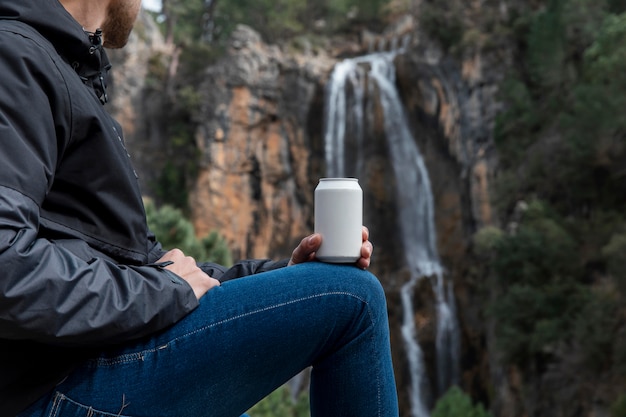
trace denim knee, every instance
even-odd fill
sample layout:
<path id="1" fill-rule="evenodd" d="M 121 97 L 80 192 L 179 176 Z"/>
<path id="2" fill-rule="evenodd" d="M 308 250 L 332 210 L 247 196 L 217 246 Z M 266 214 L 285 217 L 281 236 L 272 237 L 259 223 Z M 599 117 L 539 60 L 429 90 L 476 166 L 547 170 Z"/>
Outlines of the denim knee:
<path id="1" fill-rule="evenodd" d="M 368 271 L 362 270 L 354 267 L 359 284 L 364 297 L 368 302 L 371 309 L 386 318 L 387 312 L 386 297 L 382 285 L 376 276 Z"/>
<path id="2" fill-rule="evenodd" d="M 341 265 L 331 264 L 315 263 L 311 267 L 320 269 L 319 274 L 328 278 L 333 286 L 339 291 L 344 291 L 351 294 L 367 303 L 370 309 L 378 316 L 387 314 L 386 298 L 384 290 L 380 282 L 376 276 L 370 272 L 351 265 Z"/>

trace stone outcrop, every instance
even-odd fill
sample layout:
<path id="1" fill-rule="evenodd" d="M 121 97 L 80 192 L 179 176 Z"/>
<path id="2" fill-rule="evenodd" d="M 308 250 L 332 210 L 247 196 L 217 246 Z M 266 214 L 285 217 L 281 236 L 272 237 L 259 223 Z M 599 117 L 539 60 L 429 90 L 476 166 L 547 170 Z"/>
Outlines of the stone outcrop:
<path id="1" fill-rule="evenodd" d="M 323 116 L 320 111 L 321 87 L 333 61 L 321 55 L 304 63 L 286 55 L 277 47 L 264 45 L 257 33 L 241 25 L 233 34 L 226 57 L 206 71 L 204 83 L 199 87 L 202 105 L 198 116 L 201 121 L 197 135 L 197 146 L 201 153 L 199 174 L 191 194 L 191 207 L 195 224 L 200 235 L 217 229 L 225 236 L 237 258 L 287 257 L 302 237 L 312 232 L 312 196 L 319 177 L 315 154 L 320 152 L 312 142 L 311 127 L 315 131 L 321 128 Z"/>

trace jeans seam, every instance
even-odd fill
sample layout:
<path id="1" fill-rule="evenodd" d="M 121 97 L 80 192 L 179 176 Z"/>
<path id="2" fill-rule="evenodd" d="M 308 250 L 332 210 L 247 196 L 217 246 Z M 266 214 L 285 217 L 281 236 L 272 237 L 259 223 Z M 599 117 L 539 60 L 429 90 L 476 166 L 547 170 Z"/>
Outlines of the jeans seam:
<path id="1" fill-rule="evenodd" d="M 130 417 L 121 414 L 123 407 L 118 414 L 97 410 L 90 406 L 78 402 L 73 400 L 60 392 L 56 392 L 55 395 L 52 408 L 50 412 L 50 417 L 63 417 L 57 415 L 60 410 L 61 404 L 65 401 L 74 405 L 75 406 L 85 410 L 87 414 L 86 413 L 86 417 L 92 417 L 96 414 L 104 416 L 117 417 Z"/>
<path id="2" fill-rule="evenodd" d="M 377 400 L 378 416 L 380 417 L 382 416 L 381 395 L 381 367 L 377 367 L 377 396 L 378 396 Z M 376 358 L 380 356 L 380 349 L 378 345 L 374 343 L 374 337 L 372 334 L 372 343 L 375 347 L 375 348 L 377 352 Z"/>
<path id="3" fill-rule="evenodd" d="M 170 340 L 160 347 L 142 350 L 142 351 L 124 354 L 113 358 L 96 358 L 92 360 L 98 366 L 110 366 L 138 361 L 143 361 L 145 355 L 156 352 L 164 348 L 170 343 L 180 340 L 214 327 L 228 322 L 285 306 L 295 304 L 300 302 L 331 295 L 345 295 L 357 299 L 366 305 L 371 324 L 375 326 L 375 321 L 371 310 L 368 301 L 352 293 L 343 291 L 336 291 L 332 292 L 327 292 L 308 296 L 268 306 L 231 317 L 219 321 L 196 329 L 188 333 L 182 334 Z"/>
<path id="4" fill-rule="evenodd" d="M 51 408 L 49 416 L 52 417 L 57 416 L 59 406 L 64 396 L 63 394 L 57 392 L 54 396 L 52 408 Z"/>

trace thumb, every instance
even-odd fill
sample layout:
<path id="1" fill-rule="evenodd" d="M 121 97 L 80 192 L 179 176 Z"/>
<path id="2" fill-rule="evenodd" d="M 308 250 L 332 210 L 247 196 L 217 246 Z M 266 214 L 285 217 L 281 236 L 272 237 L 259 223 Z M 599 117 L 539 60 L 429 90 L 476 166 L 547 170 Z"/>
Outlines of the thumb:
<path id="1" fill-rule="evenodd" d="M 318 250 L 321 244 L 321 235 L 316 233 L 302 239 L 300 243 L 292 253 L 292 256 L 289 263 L 291 265 L 295 264 L 309 261 L 312 259 L 312 255 Z"/>

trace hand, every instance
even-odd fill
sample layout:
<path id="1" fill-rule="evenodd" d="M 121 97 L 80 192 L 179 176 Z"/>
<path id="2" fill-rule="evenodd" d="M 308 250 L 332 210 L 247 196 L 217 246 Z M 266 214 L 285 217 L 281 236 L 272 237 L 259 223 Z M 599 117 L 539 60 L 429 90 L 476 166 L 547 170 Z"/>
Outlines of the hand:
<path id="1" fill-rule="evenodd" d="M 219 281 L 211 277 L 205 273 L 198 267 L 194 258 L 190 256 L 186 256 L 180 249 L 174 249 L 169 251 L 158 260 L 158 262 L 172 261 L 173 263 L 164 267 L 178 275 L 191 286 L 197 299 L 200 299 L 206 292 L 212 288 L 220 285 Z"/>
<path id="2" fill-rule="evenodd" d="M 316 251 L 319 249 L 322 239 L 320 234 L 313 234 L 304 238 L 292 253 L 292 255 L 288 265 L 293 265 L 314 260 Z M 362 235 L 363 243 L 361 249 L 361 257 L 356 261 L 356 265 L 364 270 L 369 267 L 373 250 L 373 246 L 369 240 L 369 231 L 367 227 L 363 226 L 362 229 Z"/>

